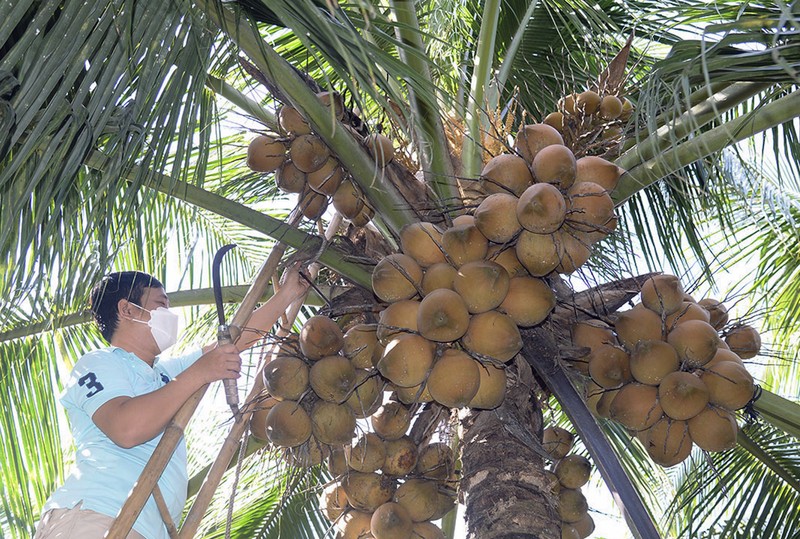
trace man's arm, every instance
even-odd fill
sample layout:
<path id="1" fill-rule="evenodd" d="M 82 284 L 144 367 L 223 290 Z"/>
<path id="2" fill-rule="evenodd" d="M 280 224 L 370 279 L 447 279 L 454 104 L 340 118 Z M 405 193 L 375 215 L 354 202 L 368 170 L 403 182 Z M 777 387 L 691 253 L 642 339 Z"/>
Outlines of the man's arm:
<path id="1" fill-rule="evenodd" d="M 124 448 L 130 448 L 150 440 L 162 432 L 168 423 L 189 397 L 205 384 L 227 378 L 238 378 L 241 365 L 238 349 L 232 345 L 217 347 L 215 345 L 188 368 L 160 389 L 146 394 L 134 397 L 124 396 L 113 398 L 98 408 L 92 416 L 94 423 L 116 444 Z"/>

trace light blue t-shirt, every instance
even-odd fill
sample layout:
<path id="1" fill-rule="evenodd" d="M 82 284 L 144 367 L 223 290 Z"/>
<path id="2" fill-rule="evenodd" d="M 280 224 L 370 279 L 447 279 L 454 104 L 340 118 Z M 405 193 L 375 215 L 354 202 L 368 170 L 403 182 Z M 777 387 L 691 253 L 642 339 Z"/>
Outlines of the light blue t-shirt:
<path id="1" fill-rule="evenodd" d="M 76 465 L 62 486 L 53 493 L 43 509 L 70 508 L 83 501 L 82 509 L 92 510 L 115 518 L 161 438 L 160 434 L 151 440 L 129 449 L 122 448 L 109 439 L 92 421 L 92 416 L 100 407 L 111 399 L 122 396 L 133 397 L 149 393 L 162 387 L 201 356 L 200 350 L 179 357 L 159 360 L 151 367 L 132 353 L 116 347 L 109 347 L 90 352 L 78 359 L 60 399 L 67 412 L 76 446 Z M 186 444 L 180 440 L 158 483 L 175 524 L 179 523 L 187 493 Z M 152 495 L 132 527 L 148 539 L 167 539 L 168 535 Z"/>

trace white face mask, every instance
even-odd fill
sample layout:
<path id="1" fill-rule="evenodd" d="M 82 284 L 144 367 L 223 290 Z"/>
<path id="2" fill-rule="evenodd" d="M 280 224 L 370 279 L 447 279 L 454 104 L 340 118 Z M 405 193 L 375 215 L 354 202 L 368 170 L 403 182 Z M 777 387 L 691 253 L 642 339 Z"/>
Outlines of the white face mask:
<path id="1" fill-rule="evenodd" d="M 146 322 L 141 320 L 132 319 L 140 323 L 146 323 L 149 327 L 160 352 L 164 351 L 175 344 L 177 341 L 179 326 L 179 315 L 164 307 L 158 307 L 157 309 L 149 311 L 138 305 L 134 304 L 141 309 L 150 313 L 150 320 Z"/>

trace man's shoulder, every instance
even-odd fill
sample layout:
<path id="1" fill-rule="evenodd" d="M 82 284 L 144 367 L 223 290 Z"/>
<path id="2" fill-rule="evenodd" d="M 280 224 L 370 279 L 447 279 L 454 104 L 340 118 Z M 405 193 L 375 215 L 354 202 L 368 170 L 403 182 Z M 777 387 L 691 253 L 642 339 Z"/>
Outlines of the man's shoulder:
<path id="1" fill-rule="evenodd" d="M 89 351 L 79 358 L 75 365 L 74 369 L 103 362 L 124 363 L 124 351 L 118 348 L 111 346 L 107 346 Z"/>

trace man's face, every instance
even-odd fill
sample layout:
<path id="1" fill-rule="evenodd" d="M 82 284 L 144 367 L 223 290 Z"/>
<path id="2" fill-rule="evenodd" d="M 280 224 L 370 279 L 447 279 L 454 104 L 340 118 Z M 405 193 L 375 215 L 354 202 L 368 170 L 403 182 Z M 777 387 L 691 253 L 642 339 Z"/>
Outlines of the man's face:
<path id="1" fill-rule="evenodd" d="M 160 307 L 169 308 L 170 305 L 168 297 L 163 288 L 159 287 L 153 287 L 149 288 L 145 288 L 143 291 L 142 297 L 140 301 L 140 306 L 148 311 L 154 310 Z M 144 319 L 149 319 L 149 313 L 143 313 L 146 315 Z"/>

